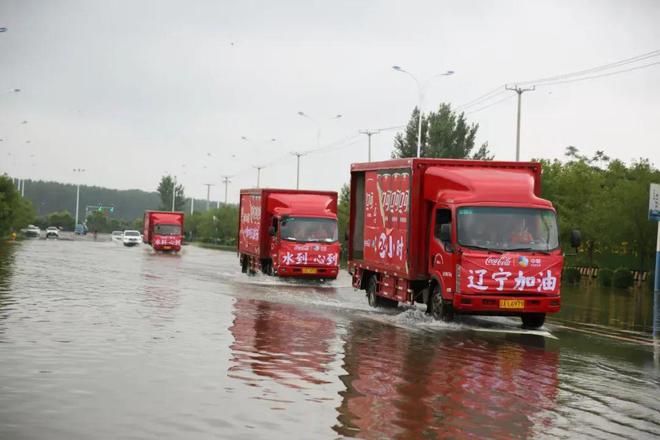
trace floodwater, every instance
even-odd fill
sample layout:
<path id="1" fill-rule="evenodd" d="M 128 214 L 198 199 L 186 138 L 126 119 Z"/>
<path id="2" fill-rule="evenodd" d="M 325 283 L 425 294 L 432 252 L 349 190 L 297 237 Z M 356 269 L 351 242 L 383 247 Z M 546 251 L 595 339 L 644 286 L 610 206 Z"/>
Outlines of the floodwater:
<path id="1" fill-rule="evenodd" d="M 648 292 L 599 291 L 595 286 L 566 289 L 562 313 L 537 332 L 522 331 L 517 320 L 504 318 L 466 318 L 455 324 L 432 322 L 420 309 L 370 310 L 363 295 L 353 291 L 345 274 L 337 281 L 317 286 L 241 275 L 235 254 L 186 246 L 180 256 L 152 254 L 146 247 L 127 248 L 108 241 L 34 240 L 0 246 L 0 439 L 328 439 L 352 437 L 375 439 L 458 438 L 554 438 L 639 439 L 660 437 L 660 347 L 651 335 L 653 299 Z"/>

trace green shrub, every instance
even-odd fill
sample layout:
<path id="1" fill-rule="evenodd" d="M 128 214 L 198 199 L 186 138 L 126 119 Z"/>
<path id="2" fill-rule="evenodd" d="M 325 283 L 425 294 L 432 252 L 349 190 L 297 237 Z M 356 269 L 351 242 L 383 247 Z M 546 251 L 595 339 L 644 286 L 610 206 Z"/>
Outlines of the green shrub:
<path id="1" fill-rule="evenodd" d="M 628 288 L 633 286 L 634 281 L 632 272 L 627 268 L 622 267 L 617 269 L 613 272 L 612 284 L 615 286 L 613 287 L 622 288 Z"/>
<path id="2" fill-rule="evenodd" d="M 599 285 L 606 287 L 608 287 L 612 286 L 612 282 L 614 273 L 614 271 L 610 269 L 604 268 L 605 269 L 600 269 L 598 272 L 597 278 Z"/>
<path id="3" fill-rule="evenodd" d="M 568 267 L 564 269 L 563 274 L 563 282 L 570 284 L 574 284 L 579 282 L 581 278 L 581 275 L 578 269 L 573 267 Z"/>

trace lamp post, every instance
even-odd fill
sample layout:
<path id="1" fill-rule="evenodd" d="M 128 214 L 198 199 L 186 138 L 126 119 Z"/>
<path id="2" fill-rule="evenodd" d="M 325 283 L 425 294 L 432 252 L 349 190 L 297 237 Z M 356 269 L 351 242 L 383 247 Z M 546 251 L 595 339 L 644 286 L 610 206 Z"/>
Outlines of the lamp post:
<path id="1" fill-rule="evenodd" d="M 172 187 L 173 192 L 172 199 L 172 207 L 171 211 L 174 212 L 175 210 L 176 191 L 176 176 L 173 176 L 172 182 L 173 180 Z"/>
<path id="2" fill-rule="evenodd" d="M 306 152 L 291 152 L 291 154 L 296 156 L 297 158 L 297 174 L 296 185 L 296 189 L 299 189 L 300 173 L 300 158 L 308 153 Z"/>
<path id="3" fill-rule="evenodd" d="M 245 136 L 241 136 L 241 139 L 246 142 L 251 143 L 257 142 L 261 143 L 265 143 L 267 142 L 272 143 L 277 141 L 277 139 L 276 138 L 272 138 L 265 140 L 256 140 L 256 141 Z M 257 183 L 256 187 L 259 188 L 260 186 L 260 173 L 263 168 L 265 168 L 265 165 L 256 165 L 252 167 L 256 169 L 257 169 Z"/>
<path id="4" fill-rule="evenodd" d="M 318 120 L 317 120 L 306 113 L 300 110 L 297 114 L 302 117 L 306 118 L 313 122 L 317 127 L 316 142 L 316 149 L 320 148 L 320 144 L 321 130 L 322 129 L 321 125 Z M 334 120 L 342 118 L 342 114 L 338 114 L 332 117 L 326 119 L 328 120 Z"/>
<path id="5" fill-rule="evenodd" d="M 77 180 L 76 199 L 75 221 L 74 231 L 76 227 L 77 227 L 79 219 L 79 215 L 80 185 L 79 179 L 77 177 L 76 182 Z M 85 169 L 79 168 L 73 169 L 74 174 L 75 173 L 81 173 L 85 172 Z"/>
<path id="6" fill-rule="evenodd" d="M 410 72 L 397 65 L 391 67 L 397 71 L 409 75 L 416 83 L 418 90 L 418 125 L 417 148 L 417 157 L 421 157 L 421 140 L 422 118 L 422 107 L 424 94 L 431 81 L 436 78 L 442 76 L 449 76 L 454 74 L 454 71 L 448 70 L 442 73 L 436 74 L 427 79 L 423 83 L 419 81 L 417 77 Z"/>

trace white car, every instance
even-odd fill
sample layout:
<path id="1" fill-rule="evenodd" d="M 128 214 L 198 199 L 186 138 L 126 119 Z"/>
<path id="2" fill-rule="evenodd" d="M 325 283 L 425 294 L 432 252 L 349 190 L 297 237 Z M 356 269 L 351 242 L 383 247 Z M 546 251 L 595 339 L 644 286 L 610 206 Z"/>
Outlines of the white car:
<path id="1" fill-rule="evenodd" d="M 123 234 L 123 242 L 124 246 L 133 246 L 137 245 L 142 241 L 142 237 L 139 231 L 133 230 L 126 230 Z"/>
<path id="2" fill-rule="evenodd" d="M 113 231 L 111 237 L 113 241 L 119 242 L 123 242 L 123 231 Z"/>
<path id="3" fill-rule="evenodd" d="M 25 237 L 30 238 L 39 238 L 41 234 L 41 231 L 39 227 L 33 225 L 29 225 L 26 229 L 22 230 L 23 233 Z"/>
<path id="4" fill-rule="evenodd" d="M 46 238 L 59 238 L 59 231 L 57 227 L 51 226 L 46 229 Z"/>

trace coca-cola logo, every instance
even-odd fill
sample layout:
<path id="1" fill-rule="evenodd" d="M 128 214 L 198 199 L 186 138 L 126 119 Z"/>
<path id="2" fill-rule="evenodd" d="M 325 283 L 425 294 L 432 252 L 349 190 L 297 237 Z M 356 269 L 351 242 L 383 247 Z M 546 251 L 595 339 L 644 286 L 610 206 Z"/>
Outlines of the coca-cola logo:
<path id="1" fill-rule="evenodd" d="M 508 257 L 489 257 L 485 259 L 485 264 L 491 266 L 511 266 L 512 264 L 512 259 Z"/>

